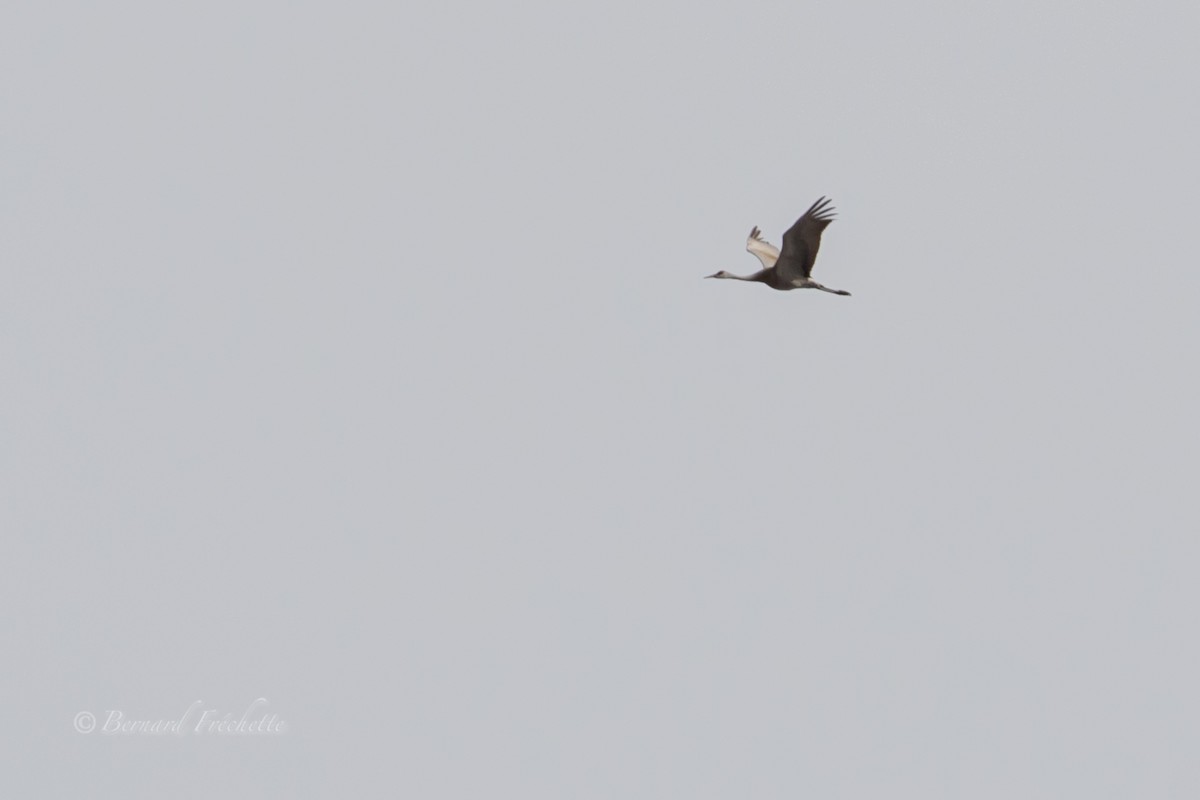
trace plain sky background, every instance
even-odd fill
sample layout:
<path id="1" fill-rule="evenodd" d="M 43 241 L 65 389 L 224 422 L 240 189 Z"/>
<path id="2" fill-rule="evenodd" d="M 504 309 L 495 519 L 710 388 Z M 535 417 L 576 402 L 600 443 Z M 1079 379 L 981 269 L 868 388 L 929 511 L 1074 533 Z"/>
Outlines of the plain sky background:
<path id="1" fill-rule="evenodd" d="M 6 3 L 0 15 L 0 434 L 0 584 L 4 599 L 0 791 L 4 797 L 247 798 L 1176 798 L 1200 796 L 1200 526 L 1197 343 L 1200 85 L 1196 2 L 548 3 L 464 2 Z M 838 206 L 814 275 L 852 298 L 700 279 L 715 270 L 754 271 L 743 238 L 757 224 L 773 242 L 822 193 Z M 193 702 L 236 715 L 261 696 L 290 728 L 283 736 L 106 736 L 72 729 L 80 710 L 151 720 L 177 717 Z"/>

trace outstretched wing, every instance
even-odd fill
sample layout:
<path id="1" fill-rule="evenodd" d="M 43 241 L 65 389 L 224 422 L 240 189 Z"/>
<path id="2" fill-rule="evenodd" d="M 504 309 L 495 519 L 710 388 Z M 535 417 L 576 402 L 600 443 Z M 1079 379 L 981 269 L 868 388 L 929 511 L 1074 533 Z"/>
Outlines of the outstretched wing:
<path id="1" fill-rule="evenodd" d="M 819 249 L 822 232 L 833 220 L 834 208 L 829 205 L 831 201 L 822 197 L 784 234 L 782 251 L 776 264 L 777 273 L 782 280 L 789 283 L 796 280 L 809 278 Z"/>
<path id="2" fill-rule="evenodd" d="M 769 269 L 774 266 L 781 252 L 774 246 L 762 239 L 759 228 L 754 226 L 747 240 L 746 249 L 758 258 L 765 268 Z"/>

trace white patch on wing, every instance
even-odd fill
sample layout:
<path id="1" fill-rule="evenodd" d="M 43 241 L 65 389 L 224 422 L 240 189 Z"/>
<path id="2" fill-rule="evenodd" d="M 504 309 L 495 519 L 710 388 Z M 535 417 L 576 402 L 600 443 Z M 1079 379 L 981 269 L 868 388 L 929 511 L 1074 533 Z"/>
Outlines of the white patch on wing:
<path id="1" fill-rule="evenodd" d="M 758 228 L 756 226 L 748 237 L 746 247 L 747 251 L 754 255 L 758 258 L 765 268 L 770 268 L 774 266 L 778 259 L 780 253 L 779 249 L 762 239 Z"/>

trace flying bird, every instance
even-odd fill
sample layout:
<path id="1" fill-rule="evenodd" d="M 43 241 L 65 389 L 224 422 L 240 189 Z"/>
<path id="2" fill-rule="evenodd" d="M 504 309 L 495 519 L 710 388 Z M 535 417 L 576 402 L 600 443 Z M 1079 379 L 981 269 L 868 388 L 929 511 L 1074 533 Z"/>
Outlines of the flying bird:
<path id="1" fill-rule="evenodd" d="M 747 250 L 760 260 L 764 268 L 749 276 L 737 276 L 723 270 L 705 277 L 761 282 L 777 290 L 804 288 L 816 289 L 835 294 L 849 296 L 849 291 L 831 289 L 811 279 L 811 272 L 819 249 L 822 232 L 833 220 L 834 210 L 827 198 L 822 197 L 808 209 L 793 226 L 784 233 L 782 251 L 762 239 L 758 228 L 754 227 L 747 241 Z"/>

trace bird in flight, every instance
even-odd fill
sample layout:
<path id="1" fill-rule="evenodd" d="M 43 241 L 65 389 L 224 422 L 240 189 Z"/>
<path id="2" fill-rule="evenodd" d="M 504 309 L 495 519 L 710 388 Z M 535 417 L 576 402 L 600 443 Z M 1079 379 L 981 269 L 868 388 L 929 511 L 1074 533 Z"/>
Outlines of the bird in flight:
<path id="1" fill-rule="evenodd" d="M 754 227 L 747 241 L 747 250 L 760 260 L 764 268 L 758 272 L 747 276 L 734 275 L 723 270 L 705 277 L 760 282 L 778 290 L 809 288 L 846 296 L 851 295 L 848 291 L 831 289 L 811 279 L 811 272 L 819 249 L 822 232 L 833 220 L 833 208 L 827 198 L 822 197 L 789 229 L 784 233 L 782 251 L 762 239 L 758 228 Z"/>

